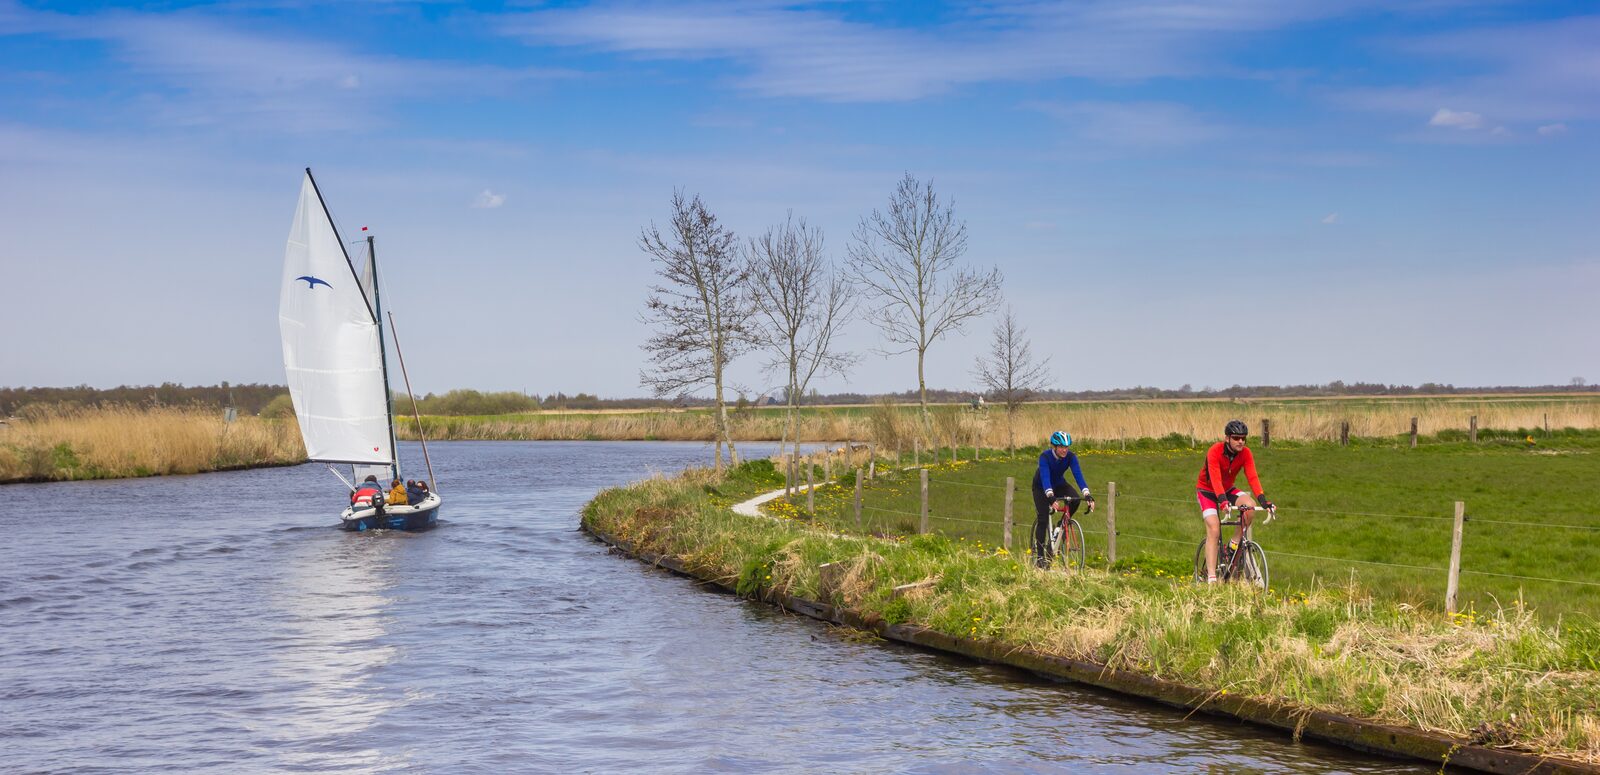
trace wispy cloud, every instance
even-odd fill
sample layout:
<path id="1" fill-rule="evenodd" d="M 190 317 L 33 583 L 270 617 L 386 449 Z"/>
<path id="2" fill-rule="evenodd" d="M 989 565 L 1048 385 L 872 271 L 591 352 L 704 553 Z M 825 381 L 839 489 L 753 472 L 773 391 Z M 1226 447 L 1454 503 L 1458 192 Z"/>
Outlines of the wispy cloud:
<path id="1" fill-rule="evenodd" d="M 1429 122 L 1429 126 L 1446 127 L 1467 130 L 1480 128 L 1483 124 L 1483 117 L 1479 114 L 1468 111 L 1455 111 L 1448 108 L 1441 108 L 1433 116 Z"/>
<path id="2" fill-rule="evenodd" d="M 1431 83 L 1407 86 L 1344 89 L 1331 95 L 1338 103 L 1362 109 L 1415 114 L 1434 110 L 1443 105 L 1506 122 L 1547 122 L 1600 117 L 1600 16 L 1587 16 L 1527 24 L 1477 28 L 1392 41 L 1387 46 L 1395 52 L 1455 65 L 1473 75 L 1434 78 Z"/>
<path id="3" fill-rule="evenodd" d="M 726 59 L 742 63 L 745 72 L 730 82 L 763 95 L 808 97 L 837 101 L 889 101 L 918 99 L 967 84 L 1072 77 L 1117 80 L 1192 76 L 1226 69 L 1214 50 L 1236 36 L 1339 15 L 1379 4 L 1352 0 L 1324 3 L 1287 3 L 1270 0 L 1243 0 L 1208 6 L 1172 0 L 1101 1 L 1058 5 L 1018 0 L 1001 0 L 958 12 L 956 20 L 946 25 L 914 28 L 848 18 L 832 4 L 611 2 L 575 8 L 555 8 L 504 16 L 501 31 L 530 43 L 575 46 L 651 59 L 687 60 Z"/>
<path id="4" fill-rule="evenodd" d="M 1321 219 L 1321 223 L 1327 225 L 1331 225 L 1339 223 L 1340 219 L 1339 213 L 1335 212 L 1327 215 Z"/>
<path id="5" fill-rule="evenodd" d="M 1087 101 L 1068 103 L 1027 102 L 1023 107 L 1049 115 L 1074 128 L 1081 138 L 1113 145 L 1145 147 L 1171 147 L 1191 145 L 1223 138 L 1231 134 L 1227 128 L 1203 117 L 1185 105 L 1161 102 L 1109 102 Z"/>
<path id="6" fill-rule="evenodd" d="M 381 123 L 379 111 L 401 100 L 447 95 L 505 93 L 525 83 L 571 75 L 562 71 L 514 69 L 358 53 L 335 43 L 279 32 L 243 28 L 237 23 L 196 12 L 144 13 L 121 11 L 76 15 L 34 11 L 13 5 L 0 8 L 0 35 L 41 35 L 63 40 L 101 40 L 132 76 L 137 92 L 132 104 L 159 123 L 179 125 L 226 125 L 236 128 L 300 131 L 349 130 Z"/>
<path id="7" fill-rule="evenodd" d="M 501 207 L 504 203 L 506 199 L 506 195 L 495 193 L 488 189 L 485 189 L 479 194 L 474 199 L 471 206 L 476 209 L 492 209 Z"/>
<path id="8" fill-rule="evenodd" d="M 1557 136 L 1565 134 L 1568 130 L 1567 125 L 1563 123 L 1556 123 L 1538 127 L 1537 133 L 1542 136 Z"/>

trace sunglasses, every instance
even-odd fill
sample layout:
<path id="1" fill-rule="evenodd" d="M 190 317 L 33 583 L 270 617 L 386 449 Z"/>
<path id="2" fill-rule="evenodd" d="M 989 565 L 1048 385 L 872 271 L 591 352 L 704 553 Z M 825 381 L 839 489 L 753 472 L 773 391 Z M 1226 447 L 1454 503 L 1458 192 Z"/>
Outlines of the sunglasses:
<path id="1" fill-rule="evenodd" d="M 1238 441 L 1242 441 L 1246 439 L 1246 436 L 1242 435 L 1230 435 L 1226 437 L 1230 440 Z"/>

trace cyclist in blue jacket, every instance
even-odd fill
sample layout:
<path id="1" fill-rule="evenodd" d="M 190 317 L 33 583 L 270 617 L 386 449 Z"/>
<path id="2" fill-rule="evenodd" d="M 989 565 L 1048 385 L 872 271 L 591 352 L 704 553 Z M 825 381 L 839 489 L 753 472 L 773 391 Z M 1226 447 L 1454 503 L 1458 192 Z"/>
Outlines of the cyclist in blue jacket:
<path id="1" fill-rule="evenodd" d="M 1042 452 L 1032 480 L 1032 489 L 1036 510 L 1036 520 L 1033 533 L 1033 547 L 1035 562 L 1039 567 L 1048 567 L 1050 559 L 1049 537 L 1050 529 L 1050 507 L 1055 497 L 1082 498 L 1068 501 L 1068 514 L 1075 514 L 1080 502 L 1087 502 L 1093 512 L 1094 502 L 1087 486 L 1076 454 L 1071 449 L 1072 437 L 1063 431 L 1056 431 L 1050 438 L 1050 448 Z M 1066 479 L 1066 471 L 1070 468 L 1076 485 Z"/>

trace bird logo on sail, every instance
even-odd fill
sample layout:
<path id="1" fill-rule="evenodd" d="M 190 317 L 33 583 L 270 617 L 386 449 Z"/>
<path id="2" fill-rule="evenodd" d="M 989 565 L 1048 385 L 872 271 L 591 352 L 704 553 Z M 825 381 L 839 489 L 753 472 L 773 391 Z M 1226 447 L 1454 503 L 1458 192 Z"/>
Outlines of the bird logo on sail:
<path id="1" fill-rule="evenodd" d="M 326 281 L 316 277 L 307 275 L 303 275 L 294 279 L 308 282 L 308 289 L 312 289 L 319 284 L 329 287 L 331 290 L 331 285 Z"/>

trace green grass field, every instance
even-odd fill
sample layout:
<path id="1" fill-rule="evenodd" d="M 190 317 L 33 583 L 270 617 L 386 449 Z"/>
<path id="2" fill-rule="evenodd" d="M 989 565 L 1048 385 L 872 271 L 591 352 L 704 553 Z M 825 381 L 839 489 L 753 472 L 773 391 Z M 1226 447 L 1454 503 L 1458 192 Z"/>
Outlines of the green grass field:
<path id="1" fill-rule="evenodd" d="M 1269 448 L 1253 445 L 1265 489 L 1279 507 L 1278 519 L 1255 530 L 1255 539 L 1268 551 L 1273 589 L 1286 593 L 1356 580 L 1380 596 L 1431 609 L 1443 608 L 1455 500 L 1467 504 L 1458 608 L 1482 613 L 1522 598 L 1545 618 L 1576 613 L 1600 617 L 1600 478 L 1600 433 L 1568 431 L 1528 438 L 1485 433 L 1475 445 L 1448 435 L 1414 450 L 1401 440 L 1354 440 L 1351 445 L 1278 443 Z M 1106 563 L 1106 482 L 1117 482 L 1117 568 L 1155 575 L 1188 576 L 1203 529 L 1193 495 L 1203 449 L 1173 437 L 1134 445 L 1079 449 L 1085 474 L 1102 507 L 1095 514 L 1080 513 L 1093 563 Z M 955 466 L 945 458 L 930 470 L 930 524 L 933 531 L 991 549 L 1002 543 L 1005 477 L 1016 477 L 1012 551 L 1025 553 L 1034 516 L 1029 486 L 1035 454 L 973 463 L 970 447 Z M 920 497 L 916 471 L 894 471 L 864 487 L 863 531 L 901 536 L 917 532 Z M 856 531 L 851 476 L 838 486 L 818 489 L 815 519 L 841 532 Z M 778 512 L 803 513 L 806 501 L 802 494 Z"/>

